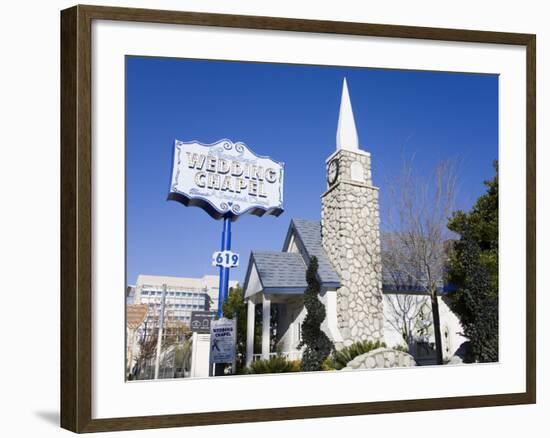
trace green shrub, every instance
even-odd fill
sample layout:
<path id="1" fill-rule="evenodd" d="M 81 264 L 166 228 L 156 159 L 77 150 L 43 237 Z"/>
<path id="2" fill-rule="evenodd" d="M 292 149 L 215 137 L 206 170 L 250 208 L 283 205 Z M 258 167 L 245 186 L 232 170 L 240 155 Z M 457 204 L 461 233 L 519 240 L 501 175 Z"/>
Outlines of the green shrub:
<path id="1" fill-rule="evenodd" d="M 393 350 L 400 351 L 405 353 L 409 353 L 409 347 L 405 345 L 401 344 L 397 344 L 393 347 Z"/>
<path id="2" fill-rule="evenodd" d="M 301 371 L 320 371 L 324 362 L 334 348 L 333 344 L 321 327 L 322 322 L 326 319 L 326 310 L 324 305 L 319 298 L 321 287 L 317 274 L 318 268 L 318 263 L 317 258 L 313 256 L 310 261 L 306 273 L 306 281 L 308 285 L 304 292 L 304 306 L 306 310 L 306 316 L 302 324 L 302 340 L 297 348 L 305 347 L 302 354 Z"/>
<path id="3" fill-rule="evenodd" d="M 321 370 L 324 371 L 331 371 L 335 370 L 334 364 L 333 353 L 331 353 L 325 360 L 322 364 L 321 366 Z"/>
<path id="4" fill-rule="evenodd" d="M 245 369 L 246 374 L 268 374 L 279 373 L 296 372 L 300 371 L 300 360 L 288 361 L 284 356 L 276 356 L 267 360 L 261 360 L 253 362 L 249 367 Z"/>
<path id="5" fill-rule="evenodd" d="M 335 353 L 333 361 L 333 368 L 339 370 L 346 367 L 347 363 L 354 359 L 356 357 L 363 354 L 378 348 L 386 347 L 386 343 L 378 341 L 374 342 L 370 341 L 359 341 L 354 343 L 348 347 L 345 347 Z"/>

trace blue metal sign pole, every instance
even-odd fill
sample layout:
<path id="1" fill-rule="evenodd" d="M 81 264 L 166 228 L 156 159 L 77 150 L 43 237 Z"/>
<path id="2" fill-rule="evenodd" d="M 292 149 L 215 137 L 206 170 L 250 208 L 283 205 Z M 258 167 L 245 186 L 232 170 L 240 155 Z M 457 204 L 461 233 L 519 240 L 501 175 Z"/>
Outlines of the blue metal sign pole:
<path id="1" fill-rule="evenodd" d="M 222 306 L 223 308 L 223 303 L 227 300 L 229 291 L 229 278 L 230 268 L 228 267 L 220 266 L 219 296 L 218 299 L 218 317 L 222 318 L 223 314 Z M 231 251 L 231 220 L 228 216 L 224 216 L 223 228 L 221 244 L 221 251 Z"/>
<path id="2" fill-rule="evenodd" d="M 217 314 L 220 319 L 223 315 L 223 303 L 228 299 L 229 275 L 230 269 L 227 265 L 225 266 L 220 265 L 219 295 L 218 296 L 218 310 Z M 230 251 L 231 247 L 231 221 L 227 214 L 224 218 L 221 245 L 221 251 Z M 224 364 L 213 364 L 212 374 L 215 376 L 219 375 L 223 375 Z"/>

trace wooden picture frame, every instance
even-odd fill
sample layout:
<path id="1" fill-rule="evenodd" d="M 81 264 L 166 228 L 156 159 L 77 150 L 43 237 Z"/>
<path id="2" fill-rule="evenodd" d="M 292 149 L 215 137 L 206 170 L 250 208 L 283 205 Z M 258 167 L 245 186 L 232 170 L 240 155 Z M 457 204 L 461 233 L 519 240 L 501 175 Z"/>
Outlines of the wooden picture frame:
<path id="1" fill-rule="evenodd" d="M 536 242 L 536 169 L 535 138 L 536 82 L 535 75 L 536 35 L 525 34 L 373 24 L 266 17 L 89 6 L 76 6 L 61 12 L 61 427 L 76 432 L 90 432 L 205 425 L 403 412 L 536 403 Z M 395 38 L 401 38 L 524 46 L 526 50 L 526 163 L 526 222 L 527 226 L 526 247 L 526 392 L 518 393 L 357 403 L 185 414 L 92 419 L 92 210 L 92 97 L 91 84 L 92 58 L 92 24 L 93 20 L 106 20 L 316 33 Z"/>

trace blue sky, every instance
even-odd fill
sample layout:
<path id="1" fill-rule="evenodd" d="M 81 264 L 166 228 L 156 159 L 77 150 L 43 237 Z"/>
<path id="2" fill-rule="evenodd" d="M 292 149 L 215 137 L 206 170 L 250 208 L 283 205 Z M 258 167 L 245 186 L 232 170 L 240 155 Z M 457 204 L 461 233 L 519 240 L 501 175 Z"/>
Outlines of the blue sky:
<path id="1" fill-rule="evenodd" d="M 243 282 L 250 249 L 280 250 L 291 218 L 320 219 L 320 197 L 326 186 L 324 161 L 335 149 L 335 138 L 343 77 L 347 78 L 361 149 L 371 152 L 373 181 L 380 189 L 381 211 L 387 201 L 384 190 L 387 181 L 399 173 L 400 157 L 414 154 L 419 173 L 428 172 L 442 159 L 455 158 L 460 160 L 458 207 L 467 210 L 484 191 L 483 180 L 493 177 L 492 161 L 498 158 L 498 77 L 494 75 L 315 66 L 136 57 L 128 57 L 126 72 L 126 112 L 127 282 L 133 284 L 139 274 L 185 276 L 199 276 L 219 273 L 211 264 L 211 254 L 219 249 L 222 223 L 213 219 L 198 207 L 185 207 L 177 202 L 167 201 L 174 139 L 211 143 L 223 138 L 245 142 L 255 153 L 285 162 L 285 212 L 280 216 L 243 216 L 233 224 L 233 250 L 241 255 L 241 267 L 231 270 L 231 278 Z"/>

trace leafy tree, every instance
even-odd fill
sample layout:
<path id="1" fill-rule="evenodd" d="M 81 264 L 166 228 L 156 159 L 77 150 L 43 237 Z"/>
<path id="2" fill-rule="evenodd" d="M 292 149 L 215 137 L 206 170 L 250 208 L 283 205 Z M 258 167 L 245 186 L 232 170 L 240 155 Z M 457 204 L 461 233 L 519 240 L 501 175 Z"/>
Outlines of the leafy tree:
<path id="1" fill-rule="evenodd" d="M 487 188 L 486 193 L 479 197 L 472 209 L 467 213 L 461 210 L 454 212 L 448 223 L 448 228 L 461 236 L 468 231 L 477 243 L 480 249 L 480 262 L 490 274 L 491 295 L 498 299 L 498 165 L 495 160 L 494 165 L 496 174 L 491 180 L 483 182 Z M 459 262 L 458 258 L 461 252 L 461 246 L 460 241 L 455 244 L 453 256 L 451 260 L 451 268 L 448 273 L 448 280 L 453 284 L 459 286 L 463 284 L 465 275 L 464 268 Z"/>
<path id="2" fill-rule="evenodd" d="M 236 287 L 231 288 L 227 300 L 222 307 L 223 317 L 230 319 L 237 318 L 237 341 L 236 351 L 237 357 L 236 364 L 237 368 L 236 372 L 241 373 L 245 372 L 246 356 L 247 330 L 247 324 L 248 320 L 247 315 L 248 310 L 241 286 L 237 285 Z M 254 341 L 254 351 L 260 351 L 262 342 L 262 303 L 256 305 L 254 310 L 255 314 Z M 270 321 L 271 333 L 270 337 L 271 341 L 271 350 L 273 350 L 276 340 L 275 336 L 278 316 L 276 306 L 271 305 Z"/>
<path id="3" fill-rule="evenodd" d="M 243 370 L 245 365 L 246 346 L 247 326 L 247 305 L 244 300 L 242 288 L 238 285 L 235 287 L 231 288 L 226 302 L 223 303 L 222 309 L 224 317 L 230 319 L 236 319 L 237 332 L 236 347 L 236 361 L 237 373 Z"/>
<path id="4" fill-rule="evenodd" d="M 304 293 L 304 303 L 307 313 L 302 326 L 302 340 L 299 345 L 299 348 L 305 346 L 300 367 L 301 371 L 318 371 L 322 369 L 323 363 L 330 353 L 335 348 L 327 336 L 321 329 L 321 324 L 326 316 L 326 311 L 324 306 L 319 299 L 320 285 L 317 275 L 318 265 L 317 257 L 312 257 L 309 264 L 306 274 L 306 279 L 308 286 Z"/>
<path id="5" fill-rule="evenodd" d="M 454 307 L 461 309 L 463 313 L 459 314 L 464 330 L 464 334 L 470 341 L 471 353 L 474 360 L 480 362 L 493 362 L 498 360 L 498 300 L 493 295 L 491 289 L 491 276 L 489 271 L 483 264 L 481 260 L 481 252 L 477 243 L 471 233 L 467 232 L 461 236 L 461 250 L 457 259 L 462 266 L 464 277 L 464 282 L 459 291 L 453 299 Z"/>
<path id="6" fill-rule="evenodd" d="M 494 166 L 497 173 L 492 180 L 486 181 L 487 191 L 476 202 L 470 212 L 456 211 L 448 223 L 449 229 L 459 234 L 461 238 L 455 242 L 449 265 L 447 276 L 448 282 L 457 288 L 449 296 L 452 310 L 459 316 L 464 329 L 464 334 L 470 341 L 473 360 L 481 362 L 492 362 L 498 360 L 498 169 L 496 161 Z"/>

